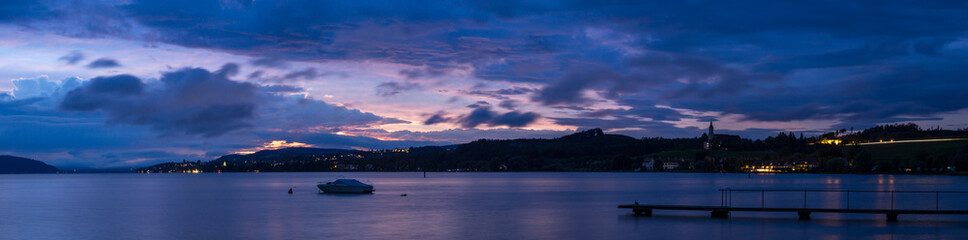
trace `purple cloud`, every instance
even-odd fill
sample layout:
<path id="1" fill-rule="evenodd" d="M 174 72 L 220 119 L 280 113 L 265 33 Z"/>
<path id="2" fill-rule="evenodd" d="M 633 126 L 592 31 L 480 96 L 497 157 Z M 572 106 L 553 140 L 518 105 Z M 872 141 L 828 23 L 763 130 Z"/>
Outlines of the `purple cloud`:
<path id="1" fill-rule="evenodd" d="M 59 58 L 58 59 L 58 60 L 63 61 L 70 65 L 74 65 L 84 59 L 84 57 L 85 57 L 83 53 L 79 51 L 73 51 Z"/>
<path id="2" fill-rule="evenodd" d="M 119 67 L 121 66 L 116 60 L 107 58 L 101 58 L 96 60 L 95 60 L 88 64 L 87 67 L 92 69 L 99 68 L 110 68 Z"/>

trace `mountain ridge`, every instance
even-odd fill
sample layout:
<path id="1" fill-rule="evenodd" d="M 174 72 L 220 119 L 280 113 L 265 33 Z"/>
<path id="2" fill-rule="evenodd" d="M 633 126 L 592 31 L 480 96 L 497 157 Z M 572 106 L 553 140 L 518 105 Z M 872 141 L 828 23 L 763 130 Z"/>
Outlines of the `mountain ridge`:
<path id="1" fill-rule="evenodd" d="M 20 157 L 8 155 L 0 155 L 0 174 L 11 174 L 34 173 L 57 173 L 59 170 L 55 167 L 47 164 L 41 161 Z"/>

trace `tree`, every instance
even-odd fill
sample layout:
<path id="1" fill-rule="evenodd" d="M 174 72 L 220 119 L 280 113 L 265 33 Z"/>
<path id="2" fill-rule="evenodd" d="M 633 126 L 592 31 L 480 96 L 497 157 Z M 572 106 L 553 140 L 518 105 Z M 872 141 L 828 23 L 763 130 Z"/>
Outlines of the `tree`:
<path id="1" fill-rule="evenodd" d="M 846 165 L 845 167 L 846 161 L 842 158 L 837 157 L 839 158 L 834 158 L 826 161 L 823 165 L 823 169 L 828 172 L 842 172 L 846 170 Z"/>
<path id="2" fill-rule="evenodd" d="M 870 173 L 874 163 L 872 157 L 871 153 L 866 150 L 862 150 L 854 157 L 853 162 L 853 168 L 852 170 L 856 173 Z"/>
<path id="3" fill-rule="evenodd" d="M 968 171 L 968 145 L 966 145 L 960 149 L 951 160 L 953 165 L 955 169 L 953 170 L 963 172 Z"/>

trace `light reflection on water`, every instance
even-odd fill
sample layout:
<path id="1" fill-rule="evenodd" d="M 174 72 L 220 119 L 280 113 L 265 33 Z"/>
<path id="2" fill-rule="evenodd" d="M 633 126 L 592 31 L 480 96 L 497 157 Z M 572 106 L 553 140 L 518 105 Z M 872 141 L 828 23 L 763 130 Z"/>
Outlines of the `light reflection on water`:
<path id="1" fill-rule="evenodd" d="M 737 174 L 665 173 L 428 173 L 428 178 L 422 178 L 422 173 L 345 173 L 119 174 L 0 175 L 0 239 L 340 239 L 766 239 L 847 239 L 870 238 L 918 239 L 961 238 L 968 235 L 968 216 L 900 215 L 900 223 L 886 223 L 883 215 L 814 213 L 811 221 L 798 221 L 795 213 L 732 213 L 729 220 L 709 218 L 708 212 L 656 210 L 653 217 L 634 217 L 628 209 L 616 209 L 617 205 L 635 202 L 655 204 L 719 205 L 719 188 L 785 188 L 814 189 L 968 191 L 968 178 L 948 176 L 921 176 L 782 174 L 758 175 Z M 749 192 L 733 194 L 733 206 L 803 207 L 803 193 L 768 193 Z M 315 188 L 316 182 L 331 180 L 341 175 L 375 184 L 377 192 L 371 195 L 347 195 L 319 194 Z M 889 193 L 850 193 L 850 208 L 890 208 Z M 807 207 L 839 208 L 847 205 L 846 195 L 839 193 L 807 193 Z M 934 194 L 895 195 L 896 208 L 935 209 Z M 968 209 L 968 195 L 942 195 L 942 209 Z M 285 193 L 292 186 L 294 194 Z"/>

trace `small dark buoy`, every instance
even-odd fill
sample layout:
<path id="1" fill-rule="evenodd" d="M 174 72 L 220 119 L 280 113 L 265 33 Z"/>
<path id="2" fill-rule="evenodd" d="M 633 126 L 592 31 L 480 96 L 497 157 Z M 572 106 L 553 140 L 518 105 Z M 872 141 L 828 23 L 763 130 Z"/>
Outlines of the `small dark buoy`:
<path id="1" fill-rule="evenodd" d="M 400 195 L 401 197 L 405 197 L 408 195 L 405 193 Z"/>
<path id="2" fill-rule="evenodd" d="M 293 191 L 291 187 L 288 191 L 288 194 L 293 194 Z"/>

